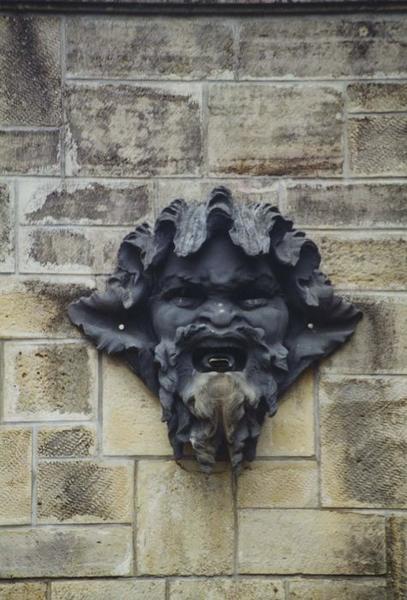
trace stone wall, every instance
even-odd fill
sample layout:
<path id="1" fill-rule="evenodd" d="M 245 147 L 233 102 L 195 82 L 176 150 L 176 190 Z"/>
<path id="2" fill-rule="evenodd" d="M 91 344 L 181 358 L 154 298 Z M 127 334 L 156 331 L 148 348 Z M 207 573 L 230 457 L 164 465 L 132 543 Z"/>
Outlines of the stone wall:
<path id="1" fill-rule="evenodd" d="M 128 16 L 0 15 L 0 365 L 1 381 L 0 474 L 0 600 L 165 600 L 403 600 L 407 593 L 407 420 L 407 298 L 406 291 L 407 141 L 407 15 L 393 14 L 169 18 Z M 287 394 L 276 417 L 265 425 L 256 461 L 234 486 L 228 470 L 209 476 L 178 467 L 173 461 L 158 403 L 121 363 L 98 355 L 68 321 L 65 309 L 71 300 L 104 283 L 122 235 L 178 195 L 196 199 L 221 182 L 239 196 L 274 202 L 322 246 L 324 268 L 340 291 L 363 308 L 364 318 L 351 342 L 317 369 L 308 371 Z"/>

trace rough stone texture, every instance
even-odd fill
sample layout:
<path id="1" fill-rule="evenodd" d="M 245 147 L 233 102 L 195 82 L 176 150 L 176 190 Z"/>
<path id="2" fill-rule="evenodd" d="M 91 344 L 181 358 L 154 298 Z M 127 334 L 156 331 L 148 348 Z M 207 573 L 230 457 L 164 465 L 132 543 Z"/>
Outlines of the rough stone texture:
<path id="1" fill-rule="evenodd" d="M 399 290 L 407 287 L 407 271 L 405 267 L 407 263 L 407 235 L 398 233 L 377 233 L 355 232 L 339 233 L 332 232 L 325 234 L 314 233 L 310 236 L 318 245 L 322 257 L 321 268 L 339 289 L 389 289 Z"/>
<path id="2" fill-rule="evenodd" d="M 292 183 L 287 185 L 284 204 L 281 209 L 286 215 L 294 219 L 297 226 L 329 228 L 341 227 L 386 228 L 407 226 L 407 185 L 397 183 L 353 183 L 349 184 L 335 183 Z"/>
<path id="3" fill-rule="evenodd" d="M 0 600 L 46 600 L 47 596 L 47 587 L 45 583 L 5 583 L 0 585 Z"/>
<path id="4" fill-rule="evenodd" d="M 351 112 L 388 112 L 407 111 L 407 87 L 406 83 L 365 83 L 360 82 L 349 84 L 347 88 L 348 100 L 348 110 Z"/>
<path id="5" fill-rule="evenodd" d="M 367 115 L 369 116 L 349 118 L 348 127 L 350 169 L 353 176 L 407 176 L 407 117 L 403 115 Z"/>
<path id="6" fill-rule="evenodd" d="M 60 18 L 24 16 L 0 16 L 0 125 L 37 126 L 58 126 L 61 120 L 60 41 Z"/>
<path id="7" fill-rule="evenodd" d="M 61 426 L 47 426 L 40 429 L 37 434 L 37 450 L 39 458 L 48 458 L 87 457 L 92 456 L 96 453 L 97 439 L 96 427 L 93 425 L 81 425 Z"/>
<path id="8" fill-rule="evenodd" d="M 338 175 L 342 170 L 341 130 L 343 101 L 342 95 L 336 88 L 325 86 L 262 85 L 256 84 L 239 86 L 228 84 L 213 84 L 209 91 L 208 109 L 209 113 L 208 138 L 209 168 L 212 175 L 295 175 L 299 176 Z"/>
<path id="9" fill-rule="evenodd" d="M 401 77 L 407 75 L 407 56 L 405 42 L 407 31 L 405 20 L 395 18 L 373 17 L 367 15 L 351 17 L 341 15 L 337 18 L 331 17 L 306 18 L 293 16 L 275 19 L 271 18 L 243 21 L 240 34 L 240 51 L 238 75 L 240 79 L 267 78 L 319 78 L 330 79 L 358 77 Z"/>
<path id="10" fill-rule="evenodd" d="M 311 456 L 315 454 L 314 441 L 314 376 L 311 368 L 303 374 L 283 396 L 279 401 L 279 407 L 276 415 L 272 418 L 266 419 L 260 435 L 257 451 L 257 456 Z"/>
<path id="11" fill-rule="evenodd" d="M 122 600 L 165 600 L 165 581 L 161 580 L 147 580 L 125 579 L 117 580 L 99 580 L 87 581 L 81 580 L 65 582 L 52 582 L 51 586 L 52 594 L 52 600 L 112 600 L 115 598 Z"/>
<path id="12" fill-rule="evenodd" d="M 384 600 L 386 597 L 386 581 L 370 581 L 366 582 L 321 580 L 322 581 L 294 581 L 289 583 L 289 593 L 286 600 Z"/>
<path id="13" fill-rule="evenodd" d="M 133 462 L 121 462 L 65 460 L 39 463 L 37 477 L 38 500 L 37 504 L 38 522 L 43 523 L 99 523 L 103 522 L 122 523 L 128 523 L 132 521 L 133 504 Z"/>
<path id="14" fill-rule="evenodd" d="M 65 527 L 0 529 L 0 577 L 4 578 L 49 577 L 86 577 L 131 575 L 132 567 L 132 532 L 131 527 L 124 526 L 74 527 Z"/>
<path id="15" fill-rule="evenodd" d="M 323 506 L 347 507 L 386 508 L 407 508 L 407 473 L 405 459 L 407 452 L 407 377 L 347 377 L 327 375 L 321 379 L 320 394 L 322 501 Z"/>
<path id="16" fill-rule="evenodd" d="M 83 295 L 89 293 L 94 286 L 94 281 L 89 279 L 71 277 L 67 280 L 44 278 L 13 278 L 0 276 L 0 338 L 42 337 L 46 336 L 61 337 L 79 337 L 80 333 L 73 327 L 68 318 L 66 310 L 68 304 Z"/>
<path id="17" fill-rule="evenodd" d="M 344 373 L 407 373 L 407 298 L 403 295 L 391 295 L 385 293 L 372 295 L 352 295 L 352 299 L 363 312 L 363 319 L 358 325 L 358 330 L 348 343 L 331 357 L 322 362 L 323 367 Z"/>
<path id="18" fill-rule="evenodd" d="M 103 362 L 104 366 L 103 377 L 103 412 L 104 416 L 103 439 L 103 449 L 105 454 L 112 455 L 170 455 L 174 454 L 169 443 L 165 424 L 161 422 L 161 408 L 158 400 L 130 370 L 127 366 L 112 358 L 105 358 Z"/>
<path id="19" fill-rule="evenodd" d="M 181 579 L 170 582 L 169 600 L 283 600 L 285 597 L 283 583 L 279 581 L 271 579 L 240 579 L 236 581 L 220 578 L 208 580 Z"/>
<path id="20" fill-rule="evenodd" d="M 153 191 L 151 183 L 143 182 L 132 182 L 67 180 L 65 184 L 59 179 L 27 179 L 19 182 L 20 218 L 22 224 L 37 225 L 126 225 L 133 227 L 140 222 L 151 220 L 153 211 L 152 202 Z"/>
<path id="21" fill-rule="evenodd" d="M 192 85 L 122 85 L 71 84 L 67 90 L 66 104 L 69 135 L 67 142 L 67 171 L 69 175 L 130 176 L 169 175 L 183 174 L 198 175 L 200 170 L 201 155 L 200 88 Z"/>
<path id="22" fill-rule="evenodd" d="M 21 229 L 21 254 L 20 269 L 22 273 L 79 274 L 107 274 L 112 273 L 116 266 L 117 260 L 117 251 L 124 236 L 128 233 L 128 229 L 96 228 L 73 227 L 66 228 L 49 227 L 25 227 Z"/>
<path id="23" fill-rule="evenodd" d="M 15 262 L 14 223 L 15 216 L 14 213 L 14 203 L 12 195 L 12 188 L 9 184 L 0 182 L 0 272 L 13 272 L 15 268 Z"/>
<path id="24" fill-rule="evenodd" d="M 407 593 L 407 518 L 404 516 L 397 517 L 392 515 L 388 520 L 387 540 L 389 572 L 388 577 L 389 583 L 389 587 L 392 593 L 391 600 L 405 600 Z"/>
<path id="25" fill-rule="evenodd" d="M 25 524 L 31 523 L 31 479 L 32 435 L 31 430 L 22 428 L 0 427 L 0 525 Z M 0 585 L 0 598 L 2 597 Z"/>
<path id="26" fill-rule="evenodd" d="M 18 130 L 20 131 L 4 130 L 0 130 L 0 175 L 24 174 L 56 175 L 60 172 L 59 157 L 59 130 L 31 131 Z"/>
<path id="27" fill-rule="evenodd" d="M 318 503 L 318 472 L 316 463 L 309 461 L 298 461 L 294 462 L 282 461 L 273 462 L 257 460 L 250 467 L 243 471 L 238 480 L 238 488 L 237 503 L 239 508 L 309 508 L 316 507 Z"/>
<path id="28" fill-rule="evenodd" d="M 73 343 L 36 344 L 26 343 L 6 343 L 5 347 L 4 402 L 4 420 L 22 420 L 27 421 L 69 419 L 88 419 L 95 415 L 96 393 L 96 351 L 86 345 Z"/>
<path id="29" fill-rule="evenodd" d="M 262 510 L 246 509 L 239 512 L 239 571 L 245 574 L 253 573 L 262 574 L 272 573 L 279 574 L 332 574 L 379 575 L 385 573 L 385 541 L 384 518 L 380 516 L 351 513 L 324 512 L 312 510 Z"/>
<path id="30" fill-rule="evenodd" d="M 208 575 L 230 574 L 232 570 L 233 556 L 233 514 L 231 484 L 229 472 L 209 475 L 198 472 L 188 472 L 180 468 L 175 462 L 141 461 L 138 466 L 137 489 L 137 565 L 139 574 Z"/>
<path id="31" fill-rule="evenodd" d="M 82 77 L 111 77 L 145 79 L 233 79 L 233 30 L 230 23 L 208 19 L 179 19 L 163 20 L 150 17 L 133 20 L 124 18 L 102 19 L 92 17 L 67 19 L 67 70 L 69 76 Z M 92 39 L 92 44 L 87 43 L 88 39 Z"/>

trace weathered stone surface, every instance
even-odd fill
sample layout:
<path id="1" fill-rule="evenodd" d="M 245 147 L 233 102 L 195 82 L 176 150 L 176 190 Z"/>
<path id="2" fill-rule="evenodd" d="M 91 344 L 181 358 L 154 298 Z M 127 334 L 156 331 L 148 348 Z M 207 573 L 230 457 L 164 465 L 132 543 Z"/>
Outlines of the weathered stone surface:
<path id="1" fill-rule="evenodd" d="M 215 578 L 210 580 L 186 579 L 175 580 L 170 582 L 170 588 L 169 600 L 279 600 L 285 599 L 283 583 L 280 581 L 269 579 L 240 579 L 236 581 L 229 579 Z"/>
<path id="2" fill-rule="evenodd" d="M 122 600 L 165 600 L 165 580 L 131 579 L 117 579 L 115 580 L 102 580 L 84 581 L 84 580 L 57 582 L 52 582 L 51 587 L 53 600 L 112 600 L 116 598 Z"/>
<path id="3" fill-rule="evenodd" d="M 388 521 L 387 536 L 388 559 L 389 569 L 388 577 L 389 581 L 389 587 L 391 591 L 391 600 L 404 600 L 407 594 L 407 518 L 404 516 L 391 516 Z"/>
<path id="4" fill-rule="evenodd" d="M 324 506 L 381 508 L 407 508 L 407 472 L 405 460 L 407 453 L 407 377 L 346 377 L 331 375 L 326 375 L 321 379 L 320 397 L 322 502 Z"/>
<path id="5" fill-rule="evenodd" d="M 45 583 L 4 583 L 0 585 L 0 600 L 46 600 L 47 596 L 47 587 Z"/>
<path id="6" fill-rule="evenodd" d="M 14 239 L 14 204 L 12 194 L 12 189 L 10 185 L 6 183 L 0 182 L 0 272 L 12 272 L 15 268 L 15 258 L 14 254 L 15 250 Z"/>
<path id="7" fill-rule="evenodd" d="M 239 508 L 309 508 L 316 507 L 318 502 L 318 472 L 316 463 L 309 461 L 266 461 L 256 460 L 250 467 L 243 471 L 238 480 L 238 491 L 237 502 Z"/>
<path id="8" fill-rule="evenodd" d="M 242 23 L 240 35 L 239 79 L 264 78 L 318 78 L 331 79 L 353 77 L 396 77 L 405 76 L 407 72 L 407 56 L 405 42 L 407 34 L 406 20 L 381 17 L 372 17 L 354 18 L 341 15 L 336 17 L 307 19 L 293 16 L 282 18 L 263 18 L 259 20 L 248 20 Z"/>
<path id="9" fill-rule="evenodd" d="M 128 229 L 73 227 L 67 228 L 45 227 L 25 227 L 21 229 L 20 242 L 20 269 L 21 273 L 79 274 L 110 274 L 115 270 L 117 262 L 117 253 L 123 237 L 128 233 Z"/>
<path id="10" fill-rule="evenodd" d="M 20 219 L 22 224 L 36 225 L 126 225 L 133 227 L 139 223 L 152 218 L 153 208 L 152 204 L 153 198 L 152 185 L 144 182 L 131 182 L 109 181 L 96 182 L 79 180 L 66 180 L 64 184 L 60 179 L 27 178 L 19 182 L 19 198 L 21 213 Z"/>
<path id="11" fill-rule="evenodd" d="M 336 371 L 348 373 L 373 373 L 377 372 L 400 373 L 407 373 L 407 348 L 406 344 L 407 334 L 407 300 L 402 294 L 401 296 L 384 294 L 366 295 L 353 294 L 351 298 L 363 312 L 363 318 L 351 340 L 331 357 L 323 361 L 323 368 L 328 368 Z"/>
<path id="12" fill-rule="evenodd" d="M 30 430 L 19 427 L 0 427 L 0 524 L 24 524 L 31 523 L 31 490 L 32 434 Z M 0 585 L 0 598 L 2 597 Z"/>
<path id="13" fill-rule="evenodd" d="M 57 175 L 60 171 L 59 156 L 59 130 L 34 131 L 27 131 L 21 130 L 17 131 L 5 130 L 0 130 L 0 171 L 2 175 L 21 174 Z"/>
<path id="14" fill-rule="evenodd" d="M 131 575 L 132 569 L 132 528 L 127 526 L 71 527 L 65 527 L 0 529 L 0 577 L 6 578 L 45 577 L 77 577 L 122 576 Z"/>
<path id="15" fill-rule="evenodd" d="M 68 75 L 78 77 L 114 77 L 139 79 L 217 79 L 233 79 L 233 30 L 230 23 L 208 19 L 154 19 L 150 17 L 134 19 L 120 18 L 104 19 L 88 17 L 67 19 L 67 67 Z M 92 38 L 92 45 L 86 42 Z"/>
<path id="16" fill-rule="evenodd" d="M 386 597 L 386 581 L 343 581 L 321 580 L 317 581 L 294 581 L 289 583 L 289 592 L 287 600 L 384 600 Z"/>
<path id="17" fill-rule="evenodd" d="M 340 233 L 332 232 L 324 234 L 313 232 L 310 237 L 317 242 L 322 257 L 321 268 L 333 282 L 336 287 L 348 289 L 404 289 L 407 285 L 407 271 L 405 267 L 407 263 L 407 236 L 399 233 L 342 232 Z"/>
<path id="18" fill-rule="evenodd" d="M 96 408 L 96 372 L 97 368 L 96 351 L 87 345 L 76 343 L 58 343 L 48 344 L 14 343 L 5 343 L 4 404 L 4 420 L 22 420 L 27 421 L 69 419 L 88 419 L 94 416 Z"/>
<path id="19" fill-rule="evenodd" d="M 168 439 L 166 425 L 161 422 L 161 408 L 158 400 L 130 370 L 127 366 L 112 358 L 105 358 L 103 362 L 103 412 L 104 416 L 103 439 L 104 454 L 113 455 L 173 455 Z"/>
<path id="20" fill-rule="evenodd" d="M 44 278 L 39 279 L 6 277 L 0 277 L 0 337 L 41 337 L 45 336 L 62 337 L 77 337 L 81 334 L 70 322 L 67 315 L 66 307 L 74 300 L 85 294 L 89 294 L 94 285 L 94 280 L 71 277 L 67 280 Z"/>
<path id="21" fill-rule="evenodd" d="M 348 84 L 347 90 L 348 98 L 348 110 L 351 112 L 388 112 L 407 111 L 407 85 L 404 83 L 384 83 L 362 82 Z"/>
<path id="22" fill-rule="evenodd" d="M 213 474 L 209 476 L 199 472 L 188 472 L 180 468 L 175 462 L 141 461 L 138 466 L 137 489 L 137 565 L 139 574 L 209 575 L 228 574 L 232 572 L 233 552 L 233 506 L 230 476 L 229 472 Z"/>
<path id="23" fill-rule="evenodd" d="M 241 573 L 274 574 L 340 574 L 377 575 L 385 573 L 385 539 L 384 518 L 377 515 L 346 513 L 324 512 L 313 510 L 284 510 L 246 509 L 239 512 L 239 567 Z"/>
<path id="24" fill-rule="evenodd" d="M 67 171 L 69 175 L 141 176 L 187 174 L 196 175 L 200 173 L 201 151 L 200 99 L 200 87 L 191 85 L 120 85 L 73 84 L 68 87 L 66 102 L 68 124 L 70 132 L 67 142 Z"/>
<path id="25" fill-rule="evenodd" d="M 83 460 L 66 460 L 62 461 L 46 461 L 39 463 L 37 477 L 38 498 L 37 505 L 38 519 L 40 523 L 99 523 L 104 522 L 127 523 L 132 522 L 134 465 L 129 461 L 104 461 L 100 462 Z"/>
<path id="26" fill-rule="evenodd" d="M 324 227 L 358 227 L 371 228 L 392 227 L 399 228 L 407 223 L 407 186 L 399 183 L 354 183 L 350 184 L 334 183 L 292 183 L 287 186 L 285 201 L 281 209 L 284 214 L 294 219 L 297 226 Z"/>
<path id="27" fill-rule="evenodd" d="M 96 453 L 97 439 L 96 425 L 90 425 L 54 426 L 45 426 L 38 430 L 37 437 L 37 450 L 39 458 L 82 457 L 87 457 L 92 456 Z"/>
<path id="28" fill-rule="evenodd" d="M 60 19 L 52 17 L 37 17 L 25 15 L 17 16 L 1 16 L 0 21 L 0 125 L 37 126 L 58 126 L 61 120 L 60 61 Z"/>
<path id="29" fill-rule="evenodd" d="M 351 173 L 355 176 L 407 176 L 407 117 L 403 115 L 370 115 L 368 116 L 350 118 L 348 124 L 349 156 Z"/>
<path id="30" fill-rule="evenodd" d="M 314 456 L 314 379 L 313 372 L 309 368 L 280 399 L 277 414 L 272 418 L 266 419 L 260 435 L 257 451 L 257 456 Z"/>
<path id="31" fill-rule="evenodd" d="M 257 84 L 240 86 L 228 84 L 212 84 L 209 93 L 208 153 L 210 173 L 214 175 L 302 175 L 312 176 L 341 174 L 342 169 L 342 155 L 341 142 L 343 98 L 341 93 L 335 88 L 326 86 L 261 85 Z"/>

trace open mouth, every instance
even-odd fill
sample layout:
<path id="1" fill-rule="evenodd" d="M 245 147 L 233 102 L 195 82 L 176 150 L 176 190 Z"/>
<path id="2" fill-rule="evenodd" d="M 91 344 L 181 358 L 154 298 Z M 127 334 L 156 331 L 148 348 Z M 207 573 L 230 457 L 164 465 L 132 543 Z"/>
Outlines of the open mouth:
<path id="1" fill-rule="evenodd" d="M 214 371 L 217 372 L 240 371 L 244 369 L 247 358 L 247 352 L 241 348 L 234 346 L 226 346 L 214 347 L 200 347 L 193 351 L 192 358 L 194 367 L 197 371 L 204 372 Z"/>

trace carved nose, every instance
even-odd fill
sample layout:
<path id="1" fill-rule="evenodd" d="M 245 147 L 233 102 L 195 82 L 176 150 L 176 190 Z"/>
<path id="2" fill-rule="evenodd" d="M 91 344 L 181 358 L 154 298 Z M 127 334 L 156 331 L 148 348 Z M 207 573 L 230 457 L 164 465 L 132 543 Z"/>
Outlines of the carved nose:
<path id="1" fill-rule="evenodd" d="M 226 303 L 221 302 L 217 302 L 212 304 L 204 314 L 205 320 L 209 320 L 214 326 L 223 328 L 229 326 L 235 317 L 235 313 L 232 307 Z"/>

